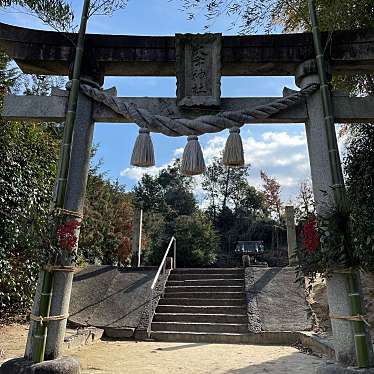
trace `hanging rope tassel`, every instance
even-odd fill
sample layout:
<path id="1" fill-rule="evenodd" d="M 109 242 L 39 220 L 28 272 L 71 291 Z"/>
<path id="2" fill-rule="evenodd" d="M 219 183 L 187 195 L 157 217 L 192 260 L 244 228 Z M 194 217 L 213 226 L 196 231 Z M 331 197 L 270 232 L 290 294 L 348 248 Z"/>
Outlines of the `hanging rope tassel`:
<path id="1" fill-rule="evenodd" d="M 187 138 L 188 141 L 183 153 L 181 168 L 180 172 L 184 175 L 190 176 L 202 174 L 205 170 L 205 164 L 203 155 L 201 147 L 198 140 L 198 136 L 192 135 Z"/>
<path id="2" fill-rule="evenodd" d="M 244 153 L 242 141 L 240 134 L 240 129 L 235 126 L 230 129 L 230 133 L 225 146 L 223 157 L 223 162 L 225 166 L 236 167 L 240 167 L 245 165 L 244 157 Z"/>
<path id="3" fill-rule="evenodd" d="M 149 129 L 145 128 L 140 128 L 134 147 L 131 159 L 131 165 L 141 167 L 149 167 L 155 165 L 154 149 Z"/>

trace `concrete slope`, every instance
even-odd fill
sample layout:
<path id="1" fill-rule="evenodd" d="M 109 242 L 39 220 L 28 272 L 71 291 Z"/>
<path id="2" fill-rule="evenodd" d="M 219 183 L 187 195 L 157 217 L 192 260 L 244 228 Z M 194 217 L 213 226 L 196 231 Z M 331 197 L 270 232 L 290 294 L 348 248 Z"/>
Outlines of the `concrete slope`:
<path id="1" fill-rule="evenodd" d="M 89 325 L 107 329 L 128 329 L 133 330 L 138 326 L 148 298 L 150 287 L 156 273 L 156 269 L 138 269 L 124 268 L 120 269 L 112 266 L 89 266 L 74 276 L 72 295 L 69 313 L 70 314 L 69 321 L 75 324 L 85 326 Z"/>
<path id="2" fill-rule="evenodd" d="M 295 283 L 295 272 L 294 268 L 250 268 L 253 276 L 253 283 L 249 288 L 250 295 L 255 298 L 262 331 L 303 331 L 312 329 L 312 322 L 306 301 L 303 288 L 297 283 Z"/>

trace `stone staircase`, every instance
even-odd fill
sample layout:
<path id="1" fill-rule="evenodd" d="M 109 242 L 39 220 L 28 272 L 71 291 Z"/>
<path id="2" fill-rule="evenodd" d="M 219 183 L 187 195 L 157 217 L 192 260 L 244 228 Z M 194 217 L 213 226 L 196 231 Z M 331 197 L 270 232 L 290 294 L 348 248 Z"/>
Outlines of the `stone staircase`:
<path id="1" fill-rule="evenodd" d="M 151 326 L 151 338 L 163 341 L 241 343 L 248 335 L 248 324 L 247 307 L 244 290 L 244 269 L 230 268 L 201 268 L 199 269 L 177 269 L 172 271 L 167 281 L 164 295 L 159 302 Z"/>

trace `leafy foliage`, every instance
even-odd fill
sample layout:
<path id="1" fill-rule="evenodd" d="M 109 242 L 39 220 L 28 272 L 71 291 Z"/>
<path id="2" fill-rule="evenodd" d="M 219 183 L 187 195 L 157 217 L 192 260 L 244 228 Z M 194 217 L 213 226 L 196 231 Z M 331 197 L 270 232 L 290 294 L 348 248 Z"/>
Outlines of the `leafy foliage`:
<path id="1" fill-rule="evenodd" d="M 233 19 L 230 28 L 235 29 L 242 33 L 251 33 L 264 30 L 268 32 L 272 31 L 276 26 L 280 22 L 286 23 L 285 28 L 291 27 L 291 21 L 294 15 L 305 18 L 302 9 L 306 6 L 306 1 L 284 0 L 198 0 L 180 0 L 184 9 L 187 13 L 189 19 L 194 19 L 197 14 L 204 13 L 207 21 L 205 28 L 209 29 L 210 25 L 217 17 L 227 16 Z M 287 18 L 282 16 L 287 14 Z"/>
<path id="2" fill-rule="evenodd" d="M 285 32 L 294 31 L 302 31 L 310 28 L 308 9 L 306 0 L 207 0 L 179 0 L 182 4 L 183 9 L 187 12 L 189 20 L 195 18 L 197 14 L 204 13 L 207 20 L 206 29 L 217 17 L 227 16 L 232 19 L 231 28 L 236 29 L 240 32 L 245 34 L 263 31 L 267 32 L 276 31 L 281 27 Z M 322 15 L 321 20 L 321 27 L 326 30 L 337 29 L 347 29 L 363 27 L 372 27 L 373 23 L 374 11 L 371 0 L 360 1 L 358 0 L 317 0 L 317 10 Z"/>
<path id="3" fill-rule="evenodd" d="M 175 235 L 177 242 L 178 249 L 177 262 L 181 267 L 194 267 L 205 266 L 214 264 L 217 259 L 219 239 L 212 225 L 201 212 L 197 212 L 190 216 L 179 216 L 176 221 L 175 226 Z"/>
<path id="4" fill-rule="evenodd" d="M 115 183 L 105 179 L 105 175 L 99 173 L 98 166 L 90 170 L 87 187 L 84 211 L 84 219 L 82 225 L 79 244 L 78 261 L 81 264 L 87 263 L 108 264 L 127 264 L 131 249 L 132 223 L 133 215 L 132 198 L 132 194 L 125 191 L 125 187 L 116 182 Z"/>
<path id="5" fill-rule="evenodd" d="M 220 158 L 216 157 L 213 161 L 207 168 L 202 180 L 202 187 L 205 193 L 206 199 L 209 205 L 206 210 L 206 214 L 212 222 L 220 235 L 220 249 L 219 264 L 234 266 L 238 265 L 239 261 L 234 254 L 234 248 L 237 241 L 242 240 L 264 240 L 268 249 L 274 247 L 274 243 L 277 235 L 273 235 L 273 226 L 275 222 L 269 217 L 270 211 L 267 205 L 266 196 L 265 192 L 261 191 L 250 185 L 248 181 L 249 171 L 249 165 L 242 168 L 228 168 L 224 167 Z"/>
<path id="6" fill-rule="evenodd" d="M 0 121 L 0 295 L 0 316 L 5 317 L 24 313 L 30 308 L 36 284 L 38 271 L 48 256 L 52 255 L 57 247 L 57 238 L 52 238 L 50 233 L 56 233 L 57 228 L 51 226 L 48 213 L 55 182 L 57 160 L 59 155 L 62 126 L 51 123 L 29 123 Z M 99 173 L 98 168 L 93 168 L 89 175 L 85 211 L 86 217 L 82 229 L 79 256 L 80 263 L 126 263 L 131 247 L 132 196 L 124 191 L 124 187 L 106 180 L 104 175 Z M 43 76 L 31 76 L 29 80 L 13 69 L 7 69 L 8 59 L 4 56 L 0 59 L 2 74 L 0 84 L 2 94 L 22 89 L 25 94 L 46 95 L 55 82 Z M 72 244 L 66 228 L 60 227 L 62 237 Z"/>
<path id="7" fill-rule="evenodd" d="M 347 177 L 348 196 L 351 202 L 352 228 L 354 240 L 354 254 L 360 261 L 361 266 L 367 270 L 374 271 L 374 223 L 373 219 L 374 213 L 374 124 L 361 124 L 356 130 L 357 132 L 347 147 L 347 155 L 345 161 L 345 170 Z"/>
<path id="8" fill-rule="evenodd" d="M 283 211 L 280 195 L 281 187 L 279 183 L 275 178 L 270 177 L 263 171 L 261 171 L 261 178 L 263 182 L 263 186 L 265 205 L 268 210 L 275 215 L 278 222 L 282 222 L 282 209 Z"/>
<path id="9" fill-rule="evenodd" d="M 59 30 L 68 30 L 72 24 L 74 19 L 74 15 L 71 6 L 67 1 L 63 0 L 0 0 L 0 7 L 4 8 L 9 7 L 15 7 L 19 6 L 30 12 L 34 14 L 43 22 L 50 25 L 55 28 Z"/>
<path id="10" fill-rule="evenodd" d="M 57 139 L 41 127 L 22 123 L 6 123 L 2 122 L 0 128 L 0 224 L 1 228 L 0 239 L 0 266 L 2 270 L 0 276 L 0 295 L 2 312 L 13 312 L 17 310 L 22 313 L 29 305 L 35 285 L 37 272 L 43 256 L 40 237 L 41 228 L 46 225 L 49 205 L 53 189 L 56 167 L 56 158 L 58 147 Z"/>
<path id="11" fill-rule="evenodd" d="M 177 266 L 200 266 L 212 264 L 216 258 L 218 238 L 217 234 L 211 225 L 198 209 L 192 190 L 193 186 L 191 177 L 187 177 L 179 173 L 180 163 L 178 159 L 174 164 L 162 169 L 156 177 L 145 174 L 134 190 L 134 197 L 135 203 L 138 208 L 142 207 L 145 213 L 144 226 L 145 236 L 144 247 L 144 260 L 146 264 L 159 265 L 172 235 L 176 236 L 178 249 Z"/>
<path id="12" fill-rule="evenodd" d="M 225 167 L 222 162 L 221 158 L 215 157 L 210 165 L 206 169 L 205 173 L 203 174 L 202 187 L 209 202 L 208 212 L 214 223 L 218 221 L 219 216 L 231 210 L 255 216 L 264 214 L 264 195 L 248 183 L 247 178 L 249 174 L 249 165 L 239 168 Z"/>
<path id="13" fill-rule="evenodd" d="M 196 209 L 196 202 L 192 192 L 192 178 L 183 175 L 179 173 L 180 164 L 180 160 L 176 160 L 174 164 L 167 166 L 167 168 L 161 170 L 159 174 L 155 177 L 145 174 L 138 185 L 134 189 L 134 194 L 135 204 L 139 207 L 141 204 L 145 211 L 157 212 L 172 219 L 179 215 L 191 215 Z"/>
<path id="14" fill-rule="evenodd" d="M 297 252 L 298 261 L 297 272 L 300 280 L 305 276 L 313 279 L 319 274 L 327 274 L 338 267 L 346 268 L 347 267 L 356 267 L 361 265 L 360 260 L 353 251 L 352 232 L 352 227 L 351 222 L 348 218 L 346 213 L 341 212 L 335 208 L 331 210 L 329 214 L 323 216 L 311 214 L 303 219 L 298 226 L 298 243 Z M 311 222 L 315 227 L 315 232 L 310 232 Z"/>
<path id="15" fill-rule="evenodd" d="M 116 10 L 123 9 L 127 6 L 128 2 L 128 0 L 91 0 L 89 14 L 90 16 L 95 15 L 106 15 L 111 16 Z"/>

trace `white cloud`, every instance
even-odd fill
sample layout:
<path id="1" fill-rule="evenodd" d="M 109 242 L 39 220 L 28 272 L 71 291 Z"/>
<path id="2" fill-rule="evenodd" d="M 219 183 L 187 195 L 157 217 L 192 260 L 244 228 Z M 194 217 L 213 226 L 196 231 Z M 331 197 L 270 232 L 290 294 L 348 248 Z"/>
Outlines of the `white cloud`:
<path id="1" fill-rule="evenodd" d="M 139 181 L 142 177 L 145 174 L 149 174 L 153 176 L 157 175 L 161 169 L 167 166 L 168 165 L 164 165 L 159 167 L 155 166 L 147 168 L 144 168 L 132 166 L 125 169 L 120 172 L 120 176 L 125 177 L 126 177 L 132 180 Z"/>
<path id="2" fill-rule="evenodd" d="M 266 132 L 262 135 L 263 141 L 274 142 L 272 143 L 274 147 L 285 145 L 293 147 L 305 144 L 305 135 L 303 134 L 291 136 L 286 132 Z"/>
<path id="3" fill-rule="evenodd" d="M 306 136 L 303 130 L 298 133 L 293 135 L 283 131 L 268 131 L 255 136 L 242 130 L 243 149 L 244 148 L 246 162 L 251 164 L 249 182 L 257 188 L 261 187 L 260 171 L 263 170 L 271 176 L 276 178 L 282 186 L 282 197 L 284 201 L 295 198 L 297 191 L 299 182 L 309 177 L 310 173 L 309 162 L 306 144 Z M 223 149 L 226 141 L 226 137 L 219 135 L 213 135 L 203 148 L 204 157 L 208 165 L 214 156 L 219 156 Z"/>
<path id="4" fill-rule="evenodd" d="M 174 154 L 175 157 L 177 158 L 182 156 L 183 154 L 184 148 L 182 147 L 175 149 Z"/>

